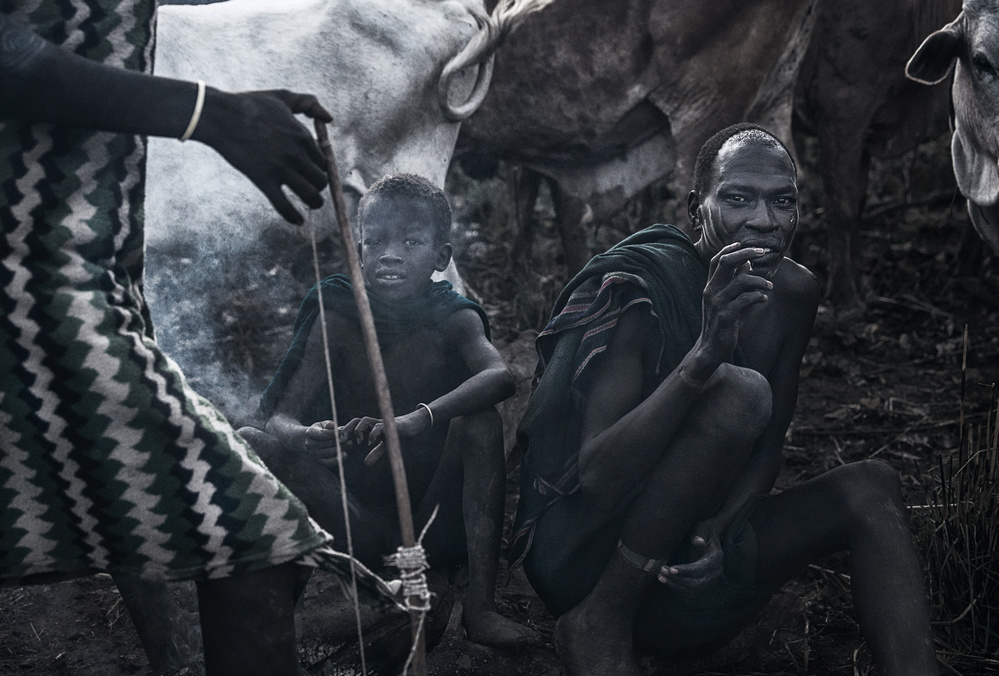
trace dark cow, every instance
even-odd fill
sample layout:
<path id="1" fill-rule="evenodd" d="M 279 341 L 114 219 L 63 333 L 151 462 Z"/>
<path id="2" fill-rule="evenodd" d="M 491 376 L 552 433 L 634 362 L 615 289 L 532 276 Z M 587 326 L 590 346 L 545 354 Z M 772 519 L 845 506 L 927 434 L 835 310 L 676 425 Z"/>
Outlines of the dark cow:
<path id="1" fill-rule="evenodd" d="M 995 0 L 965 0 L 962 10 L 955 20 L 930 35 L 914 53 L 906 68 L 907 75 L 918 83 L 935 84 L 946 78 L 955 62 L 952 90 L 954 113 L 952 145 L 952 160 L 958 187 L 968 200 L 968 208 L 972 223 L 980 237 L 999 255 L 999 124 L 999 3 Z"/>
<path id="2" fill-rule="evenodd" d="M 629 0 L 625 2 L 578 0 L 554 4 L 541 11 L 511 37 L 497 56 L 492 86 L 480 110 L 465 123 L 459 137 L 458 152 L 469 151 L 510 160 L 550 179 L 560 216 L 570 270 L 578 269 L 590 256 L 580 236 L 584 219 L 601 219 L 620 210 L 626 200 L 654 181 L 672 174 L 676 184 L 688 189 L 696 151 L 713 132 L 732 123 L 748 119 L 769 127 L 788 143 L 795 81 L 815 21 L 814 0 L 721 0 L 693 5 L 681 0 Z"/>
<path id="3" fill-rule="evenodd" d="M 927 89 L 905 79 L 904 64 L 924 35 L 958 12 L 961 0 L 887 0 L 879 3 L 866 0 L 839 0 L 822 4 L 810 47 L 800 72 L 795 105 L 796 121 L 818 138 L 824 191 L 825 223 L 828 241 L 827 295 L 840 307 L 856 305 L 859 297 L 853 262 L 856 252 L 859 218 L 867 190 L 869 161 L 872 156 L 888 157 L 900 155 L 919 143 L 947 132 L 949 96 L 945 87 Z"/>
<path id="4" fill-rule="evenodd" d="M 837 304 L 854 305 L 859 297 L 852 260 L 870 156 L 894 156 L 947 131 L 947 92 L 917 87 L 905 79 L 903 66 L 920 36 L 952 14 L 959 0 L 845 0 L 819 3 L 812 14 L 807 3 L 745 2 L 693 6 L 676 0 L 632 0 L 610 9 L 592 1 L 548 8 L 508 42 L 499 56 L 491 90 L 479 111 L 464 125 L 458 141 L 458 154 L 491 155 L 523 165 L 520 209 L 526 208 L 536 187 L 536 171 L 549 178 L 571 272 L 590 257 L 581 223 L 605 218 L 649 182 L 672 174 L 673 184 L 686 191 L 696 149 L 712 131 L 745 118 L 768 126 L 788 142 L 789 78 L 795 79 L 794 110 L 799 129 L 819 136 L 830 256 L 827 290 Z"/>

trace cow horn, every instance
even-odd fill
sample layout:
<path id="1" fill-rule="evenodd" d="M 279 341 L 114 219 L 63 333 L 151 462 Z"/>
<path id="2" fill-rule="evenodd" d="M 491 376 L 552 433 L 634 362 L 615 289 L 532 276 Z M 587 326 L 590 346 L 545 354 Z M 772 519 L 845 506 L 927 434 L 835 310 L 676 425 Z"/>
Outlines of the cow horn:
<path id="1" fill-rule="evenodd" d="M 545 7 L 554 0 L 501 0 L 490 15 L 472 12 L 478 26 L 478 31 L 458 54 L 445 65 L 438 82 L 438 101 L 444 117 L 450 122 L 460 122 L 466 119 L 478 109 L 484 99 L 491 81 L 495 52 L 510 33 L 517 28 L 528 15 Z M 450 103 L 450 91 L 454 77 L 462 70 L 473 65 L 480 65 L 473 90 L 465 102 L 455 105 Z"/>

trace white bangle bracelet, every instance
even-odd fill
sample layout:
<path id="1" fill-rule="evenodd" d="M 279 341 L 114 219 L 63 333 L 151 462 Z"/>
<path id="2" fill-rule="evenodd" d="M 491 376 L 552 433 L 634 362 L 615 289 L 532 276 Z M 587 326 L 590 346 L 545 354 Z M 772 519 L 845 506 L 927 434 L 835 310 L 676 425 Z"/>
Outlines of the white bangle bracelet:
<path id="1" fill-rule="evenodd" d="M 203 107 L 205 97 L 206 87 L 204 80 L 198 80 L 197 83 L 198 88 L 196 101 L 194 110 L 188 126 L 184 133 L 180 138 L 181 143 L 188 140 L 194 132 L 199 122 Z"/>
<path id="2" fill-rule="evenodd" d="M 420 407 L 424 408 L 427 412 L 430 418 L 430 423 L 429 428 L 432 428 L 434 424 L 434 418 L 433 413 L 429 406 L 429 405 L 422 403 L 418 404 L 418 408 Z"/>

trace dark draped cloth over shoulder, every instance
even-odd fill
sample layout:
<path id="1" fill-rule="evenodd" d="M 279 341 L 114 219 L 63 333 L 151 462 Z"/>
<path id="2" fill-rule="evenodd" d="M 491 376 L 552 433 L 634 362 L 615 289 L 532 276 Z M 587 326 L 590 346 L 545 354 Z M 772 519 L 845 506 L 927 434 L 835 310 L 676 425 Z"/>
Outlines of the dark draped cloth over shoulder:
<path id="1" fill-rule="evenodd" d="M 591 365 L 607 347 L 620 316 L 632 306 L 644 307 L 658 320 L 660 353 L 655 375 L 659 382 L 672 372 L 695 343 L 701 331 L 702 295 L 708 273 L 689 237 L 673 225 L 655 224 L 634 234 L 607 251 L 593 258 L 559 295 L 547 326 L 536 340 L 538 362 L 531 399 L 518 429 L 518 442 L 523 452 L 520 496 L 510 556 L 515 565 L 521 562 L 532 544 L 535 522 L 549 506 L 579 489 L 577 465 L 582 419 L 592 374 Z"/>
<path id="2" fill-rule="evenodd" d="M 438 281 L 428 285 L 425 292 L 402 303 L 389 303 L 372 293 L 368 295 L 379 343 L 383 348 L 422 327 L 440 325 L 447 316 L 462 309 L 474 309 L 482 321 L 486 337 L 490 338 L 488 318 L 481 306 L 456 292 L 448 281 Z M 321 288 L 324 309 L 359 322 L 359 312 L 349 278 L 342 274 L 335 274 L 324 279 L 307 293 L 299 309 L 293 328 L 293 340 L 270 384 L 263 393 L 257 415 L 263 422 L 270 416 L 302 359 L 310 331 L 319 317 L 319 292 Z M 330 409 L 329 396 L 326 392 L 323 401 L 317 401 L 317 409 L 328 413 Z"/>

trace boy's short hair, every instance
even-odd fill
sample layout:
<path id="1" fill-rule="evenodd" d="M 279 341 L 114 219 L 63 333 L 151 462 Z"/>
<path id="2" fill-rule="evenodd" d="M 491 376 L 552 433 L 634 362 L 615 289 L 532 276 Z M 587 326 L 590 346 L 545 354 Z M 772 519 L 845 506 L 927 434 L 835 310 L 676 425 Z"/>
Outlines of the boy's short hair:
<path id="1" fill-rule="evenodd" d="M 718 155 L 722 147 L 727 141 L 736 136 L 745 135 L 749 141 L 762 145 L 767 145 L 783 150 L 790 160 L 796 174 L 797 167 L 793 156 L 783 142 L 767 129 L 757 124 L 743 122 L 732 125 L 716 133 L 703 144 L 696 157 L 694 169 L 694 183 L 693 190 L 703 196 L 712 179 L 712 171 Z"/>
<path id="2" fill-rule="evenodd" d="M 359 228 L 362 232 L 367 211 L 371 202 L 377 197 L 398 197 L 419 200 L 428 206 L 433 223 L 435 243 L 442 244 L 449 241 L 452 221 L 452 211 L 445 194 L 441 189 L 422 176 L 406 173 L 384 176 L 376 181 L 358 202 L 357 217 Z"/>

